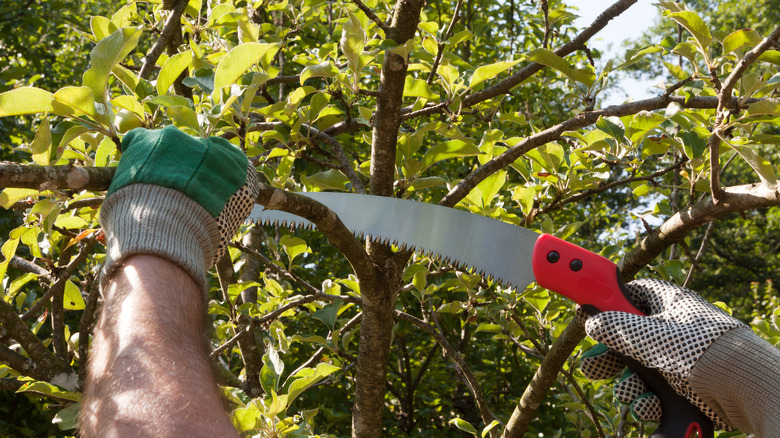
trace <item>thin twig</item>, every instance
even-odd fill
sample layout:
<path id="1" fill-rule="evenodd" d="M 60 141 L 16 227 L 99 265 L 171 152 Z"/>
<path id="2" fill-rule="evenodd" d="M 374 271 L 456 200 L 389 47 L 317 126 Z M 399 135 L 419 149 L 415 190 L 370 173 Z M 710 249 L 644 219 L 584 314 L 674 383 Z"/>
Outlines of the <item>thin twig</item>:
<path id="1" fill-rule="evenodd" d="M 560 209 L 567 204 L 578 201 L 584 198 L 595 194 L 600 193 L 615 187 L 628 184 L 639 181 L 649 181 L 680 168 L 689 160 L 684 156 L 671 166 L 648 175 L 623 179 L 602 185 L 597 188 L 587 190 L 565 199 L 554 202 L 542 209 L 537 213 L 541 214 Z"/>
<path id="2" fill-rule="evenodd" d="M 469 366 L 461 356 L 435 327 L 411 315 L 396 309 L 396 314 L 399 318 L 411 323 L 432 336 L 456 366 L 466 380 L 474 398 L 481 415 L 483 422 L 487 425 L 498 419 L 492 412 L 489 407 L 485 397 L 478 383 Z M 490 431 L 491 437 L 498 437 L 498 431 L 496 427 Z"/>
<path id="3" fill-rule="evenodd" d="M 428 84 L 432 84 L 433 80 L 435 77 L 437 69 L 444 53 L 444 49 L 446 46 L 446 42 L 452 34 L 455 25 L 460 17 L 460 9 L 464 0 L 458 0 L 454 10 L 452 18 L 441 40 L 438 44 L 437 53 L 431 68 L 427 82 Z"/>
<path id="4" fill-rule="evenodd" d="M 97 242 L 93 236 L 84 240 L 84 244 L 76 257 L 68 263 L 64 269 L 58 273 L 55 280 L 47 292 L 26 311 L 21 317 L 24 320 L 34 317 L 42 307 L 46 305 L 51 298 L 56 294 L 63 292 L 66 284 L 70 277 L 79 265 L 84 262 L 91 251 Z"/>
<path id="5" fill-rule="evenodd" d="M 390 30 L 390 28 L 387 24 L 380 20 L 378 16 L 368 7 L 360 0 L 352 0 L 355 5 L 362 11 L 364 12 L 367 17 L 376 23 L 379 28 L 383 30 L 386 36 Z"/>

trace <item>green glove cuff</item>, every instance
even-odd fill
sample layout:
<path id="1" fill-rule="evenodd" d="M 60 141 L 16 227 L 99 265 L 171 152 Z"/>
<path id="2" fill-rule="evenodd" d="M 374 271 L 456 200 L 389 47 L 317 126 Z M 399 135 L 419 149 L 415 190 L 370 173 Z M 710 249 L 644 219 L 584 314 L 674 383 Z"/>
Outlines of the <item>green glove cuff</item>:
<path id="1" fill-rule="evenodd" d="M 151 184 L 169 188 L 182 192 L 206 209 L 211 216 L 215 218 L 221 213 L 230 197 L 247 181 L 247 173 L 248 159 L 238 148 L 220 137 L 198 138 L 191 137 L 171 125 L 160 130 L 135 129 L 126 134 L 122 142 L 123 147 L 122 156 L 114 179 L 106 196 L 111 197 L 115 192 L 129 185 L 138 183 Z"/>
<path id="2" fill-rule="evenodd" d="M 103 270 L 103 282 L 107 281 L 115 269 L 120 266 L 124 260 L 135 254 L 147 254 L 159 256 L 176 264 L 188 273 L 205 293 L 207 286 L 205 272 L 208 264 L 218 251 L 219 233 L 216 220 L 201 206 L 180 192 L 160 186 L 145 184 L 133 184 L 117 191 L 106 199 L 102 207 L 100 219 L 106 239 L 107 252 Z"/>

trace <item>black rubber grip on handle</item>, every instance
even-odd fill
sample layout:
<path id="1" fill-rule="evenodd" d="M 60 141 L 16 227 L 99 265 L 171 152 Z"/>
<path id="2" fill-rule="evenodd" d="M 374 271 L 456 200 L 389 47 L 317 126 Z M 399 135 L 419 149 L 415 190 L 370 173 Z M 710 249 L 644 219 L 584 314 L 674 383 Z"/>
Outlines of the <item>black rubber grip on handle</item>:
<path id="1" fill-rule="evenodd" d="M 651 434 L 649 438 L 690 438 L 696 436 L 693 432 L 698 430 L 700 438 L 714 438 L 714 426 L 711 420 L 700 410 L 684 397 L 677 394 L 663 377 L 658 370 L 647 368 L 635 360 L 621 355 L 622 361 L 634 372 L 641 377 L 649 389 L 660 399 L 662 406 L 662 421 L 659 427 Z"/>

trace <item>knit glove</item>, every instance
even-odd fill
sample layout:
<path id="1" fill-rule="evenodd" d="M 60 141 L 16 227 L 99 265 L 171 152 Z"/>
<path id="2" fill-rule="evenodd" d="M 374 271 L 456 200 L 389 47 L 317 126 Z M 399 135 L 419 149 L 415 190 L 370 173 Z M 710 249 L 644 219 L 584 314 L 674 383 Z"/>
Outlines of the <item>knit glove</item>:
<path id="1" fill-rule="evenodd" d="M 686 398 L 710 418 L 721 429 L 732 430 L 735 425 L 728 421 L 720 407 L 708 405 L 691 385 L 691 373 L 706 350 L 722 336 L 733 329 L 747 326 L 704 300 L 693 292 L 666 282 L 644 279 L 626 284 L 629 298 L 647 317 L 621 312 L 609 311 L 590 316 L 579 310 L 578 314 L 584 321 L 588 336 L 601 343 L 585 353 L 582 358 L 581 368 L 586 376 L 592 379 L 605 379 L 615 376 L 625 367 L 615 351 L 632 358 L 649 368 L 657 369 L 675 391 Z M 647 389 L 644 382 L 635 374 L 628 372 L 623 374 L 614 388 L 615 394 L 620 401 L 631 405 L 632 413 L 638 420 L 659 421 L 662 414 L 660 400 Z"/>
<path id="2" fill-rule="evenodd" d="M 167 259 L 187 271 L 205 293 L 207 285 L 204 272 L 224 254 L 228 242 L 251 211 L 259 190 L 257 174 L 242 151 L 222 138 L 194 138 L 171 126 L 159 130 L 135 129 L 126 134 L 122 142 L 122 153 L 117 170 L 101 210 L 100 220 L 106 239 L 106 260 L 104 264 L 104 282 L 129 256 L 137 254 L 151 254 Z"/>

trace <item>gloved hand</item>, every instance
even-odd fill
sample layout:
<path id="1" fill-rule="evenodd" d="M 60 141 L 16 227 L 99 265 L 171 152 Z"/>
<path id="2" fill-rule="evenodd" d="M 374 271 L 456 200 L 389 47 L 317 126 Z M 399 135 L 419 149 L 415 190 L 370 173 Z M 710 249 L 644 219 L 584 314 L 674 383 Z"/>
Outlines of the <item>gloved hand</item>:
<path id="1" fill-rule="evenodd" d="M 613 377 L 625 367 L 614 350 L 635 359 L 647 367 L 657 369 L 677 393 L 685 397 L 701 410 L 720 428 L 730 430 L 737 426 L 726 414 L 720 400 L 713 400 L 707 389 L 702 391 L 701 386 L 718 385 L 722 382 L 705 380 L 694 386 L 692 378 L 704 353 L 726 333 L 738 328 L 745 329 L 754 336 L 747 326 L 704 300 L 695 293 L 666 282 L 645 279 L 635 281 L 626 285 L 630 300 L 648 316 L 610 311 L 590 316 L 579 310 L 578 315 L 583 319 L 588 335 L 600 343 L 582 356 L 581 367 L 584 373 L 590 379 L 603 379 Z M 649 392 L 644 382 L 635 374 L 626 372 L 614 387 L 616 397 L 623 403 L 631 404 L 632 413 L 638 420 L 659 421 L 662 415 L 660 402 L 655 395 Z"/>
<path id="2" fill-rule="evenodd" d="M 222 138 L 194 138 L 171 126 L 159 130 L 135 129 L 126 134 L 122 142 L 123 152 L 115 175 L 101 210 L 100 221 L 105 234 L 107 251 L 103 279 L 107 280 L 113 271 L 128 257 L 135 254 L 148 254 L 160 256 L 177 264 L 189 274 L 205 292 L 206 288 L 205 272 L 224 254 L 228 242 L 251 211 L 259 190 L 257 174 L 242 151 Z"/>

